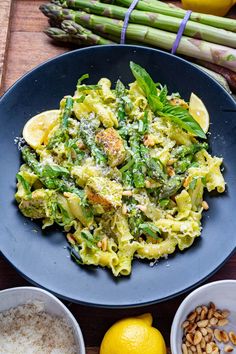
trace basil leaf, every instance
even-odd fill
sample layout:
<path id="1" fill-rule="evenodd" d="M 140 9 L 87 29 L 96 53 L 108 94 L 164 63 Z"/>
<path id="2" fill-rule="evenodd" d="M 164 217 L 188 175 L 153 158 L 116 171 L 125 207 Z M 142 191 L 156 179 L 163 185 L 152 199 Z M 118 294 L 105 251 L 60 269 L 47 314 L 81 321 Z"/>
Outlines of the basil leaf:
<path id="1" fill-rule="evenodd" d="M 84 264 L 82 259 L 80 255 L 78 247 L 75 246 L 74 248 L 70 246 L 68 246 L 69 250 L 70 250 L 70 254 L 71 256 L 77 264 L 81 265 Z"/>
<path id="2" fill-rule="evenodd" d="M 162 208 L 163 208 L 167 207 L 170 201 L 169 199 L 163 199 L 159 200 L 159 203 Z"/>
<path id="3" fill-rule="evenodd" d="M 124 85 L 121 81 L 121 80 L 118 79 L 116 85 L 115 89 L 117 97 L 122 98 L 122 96 L 124 96 L 126 92 L 125 86 Z"/>
<path id="4" fill-rule="evenodd" d="M 86 96 L 84 95 L 79 96 L 81 97 L 75 98 L 74 97 L 74 101 L 77 103 L 83 103 L 84 100 Z"/>
<path id="5" fill-rule="evenodd" d="M 84 240 L 89 248 L 94 249 L 92 248 L 97 248 L 97 240 L 95 240 L 95 239 L 91 233 L 87 230 L 82 230 L 80 234 L 81 236 Z"/>
<path id="6" fill-rule="evenodd" d="M 77 91 L 94 90 L 100 89 L 102 87 L 99 85 L 88 85 L 82 84 L 82 80 L 83 82 L 84 80 L 89 78 L 89 74 L 86 74 L 82 75 L 79 79 L 77 83 Z"/>
<path id="7" fill-rule="evenodd" d="M 71 221 L 71 219 L 67 211 L 62 205 L 58 203 L 58 208 L 62 217 L 62 224 L 65 225 L 69 224 Z"/>
<path id="8" fill-rule="evenodd" d="M 140 86 L 144 93 L 147 98 L 149 104 L 151 108 L 154 113 L 159 110 L 162 110 L 163 106 L 163 105 L 159 98 L 158 98 L 156 85 L 146 70 L 137 64 L 133 63 L 135 62 L 130 62 L 130 67 L 133 74 L 139 86 Z"/>
<path id="9" fill-rule="evenodd" d="M 31 189 L 30 185 L 28 181 L 24 179 L 24 177 L 18 173 L 17 172 L 16 178 L 17 176 L 18 183 L 19 181 L 22 185 L 27 195 L 31 195 Z"/>
<path id="10" fill-rule="evenodd" d="M 158 96 L 160 100 L 163 104 L 167 102 L 168 89 L 167 88 L 165 84 L 164 88 L 163 86 L 160 91 Z"/>
<path id="11" fill-rule="evenodd" d="M 99 90 L 101 89 L 101 85 L 82 85 L 78 87 L 77 86 L 77 91 L 82 92 L 88 90 Z"/>
<path id="12" fill-rule="evenodd" d="M 194 179 L 190 182 L 189 187 L 190 190 L 194 190 L 196 186 L 198 178 L 192 178 Z"/>
<path id="13" fill-rule="evenodd" d="M 43 167 L 42 176 L 45 177 L 49 177 L 51 178 L 58 177 L 66 175 L 67 176 L 69 175 L 69 171 L 65 168 L 58 165 L 45 165 L 44 169 Z"/>
<path id="14" fill-rule="evenodd" d="M 161 238 L 156 234 L 160 234 L 160 231 L 158 227 L 157 227 L 152 223 L 146 222 L 148 223 L 144 223 L 139 225 L 139 229 L 143 231 L 142 232 L 148 236 L 152 236 L 150 237 L 157 239 Z"/>
<path id="15" fill-rule="evenodd" d="M 130 62 L 130 67 L 133 74 L 136 80 L 146 96 L 151 109 L 155 114 L 157 113 L 161 116 L 169 118 L 179 126 L 189 132 L 201 138 L 206 139 L 206 136 L 202 129 L 195 119 L 192 117 L 188 111 L 182 107 L 178 106 L 173 106 L 167 102 L 167 97 L 168 91 L 165 85 L 158 94 L 156 85 L 146 70 L 137 64 Z"/>
<path id="16" fill-rule="evenodd" d="M 81 85 L 82 81 L 84 81 L 84 80 L 89 78 L 89 74 L 87 73 L 88 74 L 84 74 L 78 79 L 77 86 Z"/>
<path id="17" fill-rule="evenodd" d="M 207 183 L 206 178 L 204 175 L 201 179 L 203 186 L 206 187 Z"/>
<path id="18" fill-rule="evenodd" d="M 170 119 L 174 122 L 179 126 L 194 135 L 196 135 L 201 138 L 206 139 L 206 136 L 199 124 L 197 122 L 190 114 L 187 110 L 179 106 L 171 106 L 173 105 L 166 103 L 162 111 L 158 112 L 160 116 L 166 117 Z"/>

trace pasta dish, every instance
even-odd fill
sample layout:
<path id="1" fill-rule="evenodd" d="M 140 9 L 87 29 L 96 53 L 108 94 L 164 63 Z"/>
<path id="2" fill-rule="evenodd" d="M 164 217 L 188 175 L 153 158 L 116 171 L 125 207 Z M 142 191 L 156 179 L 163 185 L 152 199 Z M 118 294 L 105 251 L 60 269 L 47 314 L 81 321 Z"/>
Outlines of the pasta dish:
<path id="1" fill-rule="evenodd" d="M 206 141 L 206 133 L 190 113 L 188 104 L 177 93 L 169 94 L 166 86 L 154 82 L 145 69 L 131 61 L 130 67 L 135 79 L 127 88 L 119 79 L 113 88 L 109 79 L 101 78 L 97 84 L 91 85 L 84 84 L 89 74 L 84 75 L 79 79 L 74 96 L 65 96 L 61 101 L 59 110 L 48 111 L 34 117 L 26 123 L 22 134 L 26 142 L 21 151 L 24 162 L 17 175 L 17 191 L 15 196 L 20 209 L 24 216 L 34 219 L 42 219 L 43 229 L 54 224 L 61 226 L 67 235 L 73 257 L 80 265 L 92 265 L 110 268 L 114 276 L 131 274 L 133 257 L 144 259 L 156 260 L 174 252 L 176 249 L 183 250 L 191 246 L 196 238 L 201 235 L 201 219 L 203 210 L 209 208 L 203 198 L 204 190 L 211 191 L 216 189 L 221 194 L 225 189 L 225 182 L 221 172 L 222 158 L 211 156 Z"/>

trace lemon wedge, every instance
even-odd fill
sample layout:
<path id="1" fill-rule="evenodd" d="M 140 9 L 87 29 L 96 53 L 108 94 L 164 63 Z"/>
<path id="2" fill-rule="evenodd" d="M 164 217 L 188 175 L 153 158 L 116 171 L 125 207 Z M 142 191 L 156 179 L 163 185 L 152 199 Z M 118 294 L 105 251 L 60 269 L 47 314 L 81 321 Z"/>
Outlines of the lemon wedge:
<path id="1" fill-rule="evenodd" d="M 207 133 L 209 126 L 210 121 L 209 120 L 209 114 L 204 104 L 200 98 L 195 94 L 193 93 L 191 93 L 189 104 L 189 112 L 192 116 L 198 123 L 204 132 L 205 133 Z"/>
<path id="2" fill-rule="evenodd" d="M 27 121 L 23 129 L 23 137 L 28 144 L 33 148 L 35 149 L 39 147 L 44 143 L 47 143 L 47 139 L 50 132 L 58 122 L 59 118 L 60 111 L 58 110 L 49 110 L 41 113 L 32 117 L 32 118 Z"/>

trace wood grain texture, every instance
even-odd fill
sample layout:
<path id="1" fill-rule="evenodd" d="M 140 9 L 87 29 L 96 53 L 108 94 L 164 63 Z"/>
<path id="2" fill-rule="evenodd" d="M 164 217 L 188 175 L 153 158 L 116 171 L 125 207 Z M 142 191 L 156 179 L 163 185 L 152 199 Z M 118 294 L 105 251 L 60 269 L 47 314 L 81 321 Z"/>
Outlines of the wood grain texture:
<path id="1" fill-rule="evenodd" d="M 8 38 L 10 23 L 10 16 L 11 10 L 12 0 L 1 0 L 0 9 L 0 87 L 1 89 L 5 68 L 5 62 L 7 51 Z"/>
<path id="2" fill-rule="evenodd" d="M 98 354 L 99 352 L 99 348 L 97 347 L 87 347 L 86 350 L 86 354 Z"/>
<path id="3" fill-rule="evenodd" d="M 47 27 L 47 20 L 38 9 L 40 4 L 47 2 L 47 0 L 13 0 L 12 16 L 10 29 L 9 44 L 5 69 L 5 77 L 3 84 L 2 93 L 20 77 L 35 66 L 52 57 L 72 49 L 65 46 L 57 46 L 43 34 L 43 30 Z M 145 312 L 151 312 L 154 319 L 154 326 L 158 327 L 163 334 L 168 345 L 171 325 L 175 313 L 180 303 L 189 294 L 187 293 L 160 304 L 133 309 L 111 309 L 91 308 L 84 306 L 67 302 L 64 302 L 74 315 L 81 327 L 87 349 L 87 354 L 98 354 L 98 347 L 102 339 L 105 332 L 115 321 L 127 316 L 139 315 Z M 25 286 L 30 285 L 25 279 L 20 276 L 12 266 L 2 257 L 0 259 L 0 290 L 17 286 Z M 236 279 L 236 256 L 234 254 L 216 274 L 208 279 L 207 282 L 223 279 Z M 2 5 L 6 0 L 0 0 L 0 13 L 2 10 Z M 236 14 L 236 10 L 232 10 L 230 14 L 234 18 Z M 216 257 L 213 253 L 212 257 Z"/>

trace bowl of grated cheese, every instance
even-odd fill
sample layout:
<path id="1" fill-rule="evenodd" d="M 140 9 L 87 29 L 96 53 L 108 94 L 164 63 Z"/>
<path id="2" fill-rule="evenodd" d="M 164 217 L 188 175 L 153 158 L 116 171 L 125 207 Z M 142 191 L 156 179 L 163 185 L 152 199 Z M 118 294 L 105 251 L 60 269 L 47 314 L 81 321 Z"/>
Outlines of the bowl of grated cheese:
<path id="1" fill-rule="evenodd" d="M 42 289 L 34 287 L 18 287 L 0 291 L 0 354 L 10 354 L 14 353 L 21 354 L 85 354 L 85 347 L 82 332 L 75 318 L 63 303 L 50 293 Z"/>

